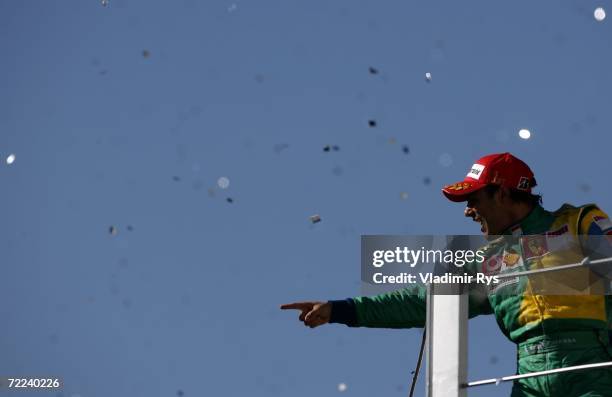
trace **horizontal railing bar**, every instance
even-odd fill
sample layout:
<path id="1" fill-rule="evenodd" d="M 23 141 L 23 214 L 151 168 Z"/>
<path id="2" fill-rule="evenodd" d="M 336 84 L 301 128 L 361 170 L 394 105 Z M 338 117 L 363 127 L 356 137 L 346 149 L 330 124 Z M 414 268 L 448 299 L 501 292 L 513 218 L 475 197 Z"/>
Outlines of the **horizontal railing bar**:
<path id="1" fill-rule="evenodd" d="M 491 384 L 498 384 L 502 382 L 510 381 L 527 378 L 541 376 L 558 373 L 582 370 L 596 368 L 608 367 L 612 367 L 612 361 L 606 362 L 580 365 L 549 370 L 530 373 L 526 374 L 507 376 L 503 377 L 470 382 L 466 384 L 462 385 L 462 387 L 471 387 L 484 385 Z"/>
<path id="2" fill-rule="evenodd" d="M 520 272 L 510 273 L 497 275 L 498 279 L 512 278 L 516 277 L 529 275 L 548 272 L 558 271 L 581 267 L 587 267 L 593 265 L 597 265 L 605 263 L 612 263 L 612 257 L 608 258 L 594 260 L 590 260 L 587 256 L 579 263 L 570 264 L 544 268 L 538 269 L 529 270 Z"/>

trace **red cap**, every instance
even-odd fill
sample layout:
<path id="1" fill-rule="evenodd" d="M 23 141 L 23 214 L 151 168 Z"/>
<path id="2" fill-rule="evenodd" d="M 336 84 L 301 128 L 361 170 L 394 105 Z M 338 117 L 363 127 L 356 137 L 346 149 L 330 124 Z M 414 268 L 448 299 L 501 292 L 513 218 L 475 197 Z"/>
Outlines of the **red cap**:
<path id="1" fill-rule="evenodd" d="M 468 195 L 484 187 L 489 184 L 494 184 L 531 193 L 531 188 L 537 185 L 534 176 L 530 168 L 521 160 L 506 152 L 506 153 L 488 155 L 481 158 L 473 165 L 464 180 L 450 185 L 444 186 L 442 190 L 443 194 L 450 200 L 456 202 L 466 201 Z"/>

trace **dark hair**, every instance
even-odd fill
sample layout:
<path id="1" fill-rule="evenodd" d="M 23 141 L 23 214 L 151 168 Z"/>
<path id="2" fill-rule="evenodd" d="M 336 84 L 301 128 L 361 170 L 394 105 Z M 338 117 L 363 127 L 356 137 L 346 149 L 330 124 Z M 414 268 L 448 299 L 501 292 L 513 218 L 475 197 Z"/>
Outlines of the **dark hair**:
<path id="1" fill-rule="evenodd" d="M 521 202 L 526 203 L 532 205 L 542 205 L 542 196 L 523 191 L 516 189 L 510 188 L 510 199 L 515 202 Z M 484 189 L 484 190 L 490 198 L 498 191 L 501 185 L 492 184 L 488 184 Z M 534 183 L 532 186 L 535 186 L 535 180 Z"/>

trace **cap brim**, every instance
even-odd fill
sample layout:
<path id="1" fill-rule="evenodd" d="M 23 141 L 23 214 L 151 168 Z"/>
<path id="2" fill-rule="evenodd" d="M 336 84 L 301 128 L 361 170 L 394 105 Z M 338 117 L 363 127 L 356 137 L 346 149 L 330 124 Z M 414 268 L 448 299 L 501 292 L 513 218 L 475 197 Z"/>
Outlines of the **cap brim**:
<path id="1" fill-rule="evenodd" d="M 443 194 L 450 200 L 454 202 L 460 202 L 467 201 L 470 194 L 481 189 L 486 186 L 486 184 L 482 184 L 467 180 L 465 180 L 449 185 L 445 186 L 442 190 Z"/>

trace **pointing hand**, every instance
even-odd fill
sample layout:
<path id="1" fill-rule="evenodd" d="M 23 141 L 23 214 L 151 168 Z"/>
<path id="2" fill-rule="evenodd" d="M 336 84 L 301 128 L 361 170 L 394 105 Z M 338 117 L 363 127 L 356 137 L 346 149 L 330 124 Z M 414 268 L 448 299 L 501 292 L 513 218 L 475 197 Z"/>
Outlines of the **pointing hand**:
<path id="1" fill-rule="evenodd" d="M 314 328 L 329 322 L 331 315 L 331 303 L 327 302 L 319 302 L 316 301 L 312 302 L 299 302 L 281 305 L 280 308 L 283 310 L 288 310 L 292 309 L 301 311 L 299 318 L 305 325 Z"/>

